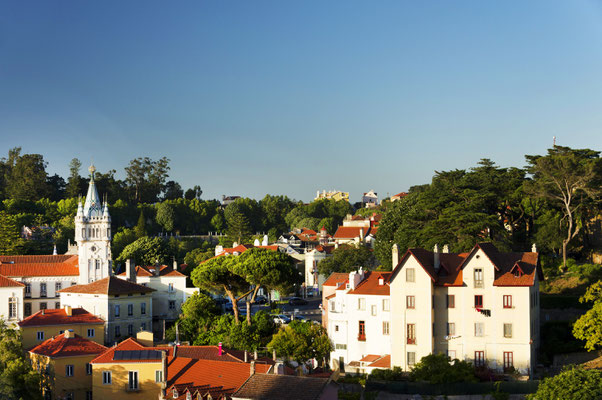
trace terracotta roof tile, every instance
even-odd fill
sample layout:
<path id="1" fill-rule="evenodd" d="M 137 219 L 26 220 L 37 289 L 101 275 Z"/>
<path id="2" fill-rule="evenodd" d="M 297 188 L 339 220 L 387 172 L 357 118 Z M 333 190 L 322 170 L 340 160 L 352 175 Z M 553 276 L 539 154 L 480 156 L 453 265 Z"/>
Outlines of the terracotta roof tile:
<path id="1" fill-rule="evenodd" d="M 344 226 L 339 226 L 334 236 L 332 236 L 336 239 L 353 239 L 360 236 L 361 231 L 363 230 L 364 237 L 370 233 L 370 227 L 366 227 Z"/>
<path id="2" fill-rule="evenodd" d="M 284 397 L 289 400 L 318 400 L 330 380 L 326 378 L 317 378 L 271 374 L 256 374 L 247 380 L 231 397 L 246 399 L 279 400 Z M 283 396 L 284 392 L 287 395 Z"/>
<path id="3" fill-rule="evenodd" d="M 367 366 L 369 367 L 380 368 L 384 368 L 388 369 L 391 368 L 391 359 L 390 355 L 385 355 L 385 356 L 372 363 Z"/>
<path id="4" fill-rule="evenodd" d="M 78 259 L 78 255 L 35 255 L 33 256 L 0 256 L 0 275 L 11 277 L 50 276 L 75 276 L 79 275 Z"/>
<path id="5" fill-rule="evenodd" d="M 154 274 L 156 266 L 135 266 L 136 276 L 143 277 L 151 277 L 156 275 Z M 165 265 L 161 265 L 159 269 L 159 276 L 183 277 L 187 276 L 178 271 L 174 271 L 173 267 Z M 126 276 L 126 272 L 123 272 L 116 276 L 124 277 Z"/>
<path id="6" fill-rule="evenodd" d="M 360 362 L 369 362 L 371 363 L 381 358 L 381 356 L 379 355 L 370 354 L 365 356 L 361 359 L 360 358 Z"/>
<path id="7" fill-rule="evenodd" d="M 115 351 L 142 350 L 149 350 L 166 351 L 168 356 L 173 355 L 173 348 L 169 346 L 164 346 L 146 347 L 133 338 L 129 338 L 119 343 L 117 346 L 109 348 L 90 362 L 94 364 L 109 363 L 126 363 L 130 362 L 139 363 L 152 363 L 161 362 L 161 359 L 146 359 L 142 360 L 138 359 L 134 360 L 122 360 L 116 361 L 114 358 Z"/>
<path id="8" fill-rule="evenodd" d="M 66 357 L 86 355 L 96 355 L 105 352 L 107 348 L 97 343 L 74 334 L 69 338 L 65 337 L 66 333 L 48 339 L 37 346 L 30 350 L 31 353 L 43 355 L 54 358 L 57 357 Z"/>
<path id="9" fill-rule="evenodd" d="M 327 279 L 323 284 L 323 286 L 335 286 L 335 288 L 338 284 L 343 283 L 348 279 L 348 274 L 346 273 L 341 273 L 333 272 Z"/>
<path id="10" fill-rule="evenodd" d="M 82 285 L 76 285 L 60 290 L 59 293 L 75 293 L 98 294 L 117 295 L 133 293 L 148 293 L 156 290 L 113 276 L 110 276 L 91 283 Z"/>
<path id="11" fill-rule="evenodd" d="M 9 278 L 3 277 L 5 276 L 0 275 L 0 287 L 25 287 L 25 284 L 16 281 Z"/>
<path id="12" fill-rule="evenodd" d="M 19 327 L 39 326 L 62 325 L 87 324 L 105 324 L 104 320 L 98 317 L 82 308 L 72 308 L 72 316 L 68 316 L 65 309 L 48 309 L 43 311 L 39 311 L 23 320 L 18 323 Z"/>
<path id="13" fill-rule="evenodd" d="M 358 295 L 379 295 L 388 296 L 390 292 L 389 280 L 393 272 L 366 271 L 364 278 L 358 285 L 354 290 L 350 290 L 347 294 Z M 381 278 L 383 280 L 383 284 L 381 286 L 380 282 Z"/>
<path id="14" fill-rule="evenodd" d="M 78 255 L 0 255 L 0 263 L 25 264 L 43 264 L 64 263 L 68 262 L 77 264 Z"/>

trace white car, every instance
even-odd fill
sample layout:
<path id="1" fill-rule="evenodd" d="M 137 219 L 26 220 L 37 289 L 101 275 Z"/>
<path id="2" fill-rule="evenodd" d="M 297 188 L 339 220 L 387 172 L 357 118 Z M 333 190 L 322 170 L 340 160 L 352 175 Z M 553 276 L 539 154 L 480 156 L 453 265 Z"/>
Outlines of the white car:
<path id="1" fill-rule="evenodd" d="M 291 318 L 283 314 L 277 314 L 272 316 L 275 323 L 282 324 L 287 324 L 291 322 Z"/>

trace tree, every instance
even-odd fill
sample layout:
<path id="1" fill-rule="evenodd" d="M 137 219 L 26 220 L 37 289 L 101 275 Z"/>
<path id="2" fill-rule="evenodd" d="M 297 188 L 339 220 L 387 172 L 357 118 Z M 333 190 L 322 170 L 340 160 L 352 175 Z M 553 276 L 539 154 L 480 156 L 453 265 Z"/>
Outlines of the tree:
<path id="1" fill-rule="evenodd" d="M 426 381 L 435 384 L 461 382 L 476 382 L 477 380 L 474 374 L 474 367 L 468 362 L 456 359 L 452 361 L 446 354 L 431 354 L 424 357 L 415 365 L 410 374 L 411 379 L 417 381 Z"/>
<path id="2" fill-rule="evenodd" d="M 26 154 L 17 158 L 15 163 L 10 172 L 9 177 L 6 182 L 7 186 L 7 192 L 12 199 L 37 200 L 43 198 L 48 192 L 46 167 L 47 163 L 44 160 L 42 155 L 38 154 Z"/>
<path id="3" fill-rule="evenodd" d="M 0 211 L 0 255 L 13 255 L 18 254 L 22 243 L 22 240 L 20 236 L 19 230 L 16 224 L 16 218 L 5 211 Z"/>
<path id="4" fill-rule="evenodd" d="M 334 250 L 331 257 L 328 257 L 322 260 L 318 264 L 318 270 L 321 275 L 328 277 L 334 272 L 342 272 L 347 273 L 356 270 L 361 266 L 365 269 L 370 268 L 374 265 L 374 258 L 370 249 L 364 245 L 359 245 L 358 247 L 352 246 L 342 246 Z"/>
<path id="5" fill-rule="evenodd" d="M 229 215 L 226 220 L 228 225 L 227 232 L 228 237 L 232 240 L 240 244 L 250 239 L 252 233 L 250 225 L 248 220 L 246 216 L 241 213 L 237 212 Z"/>
<path id="6" fill-rule="evenodd" d="M 170 232 L 174 231 L 176 223 L 176 214 L 173 205 L 166 202 L 162 202 L 157 207 L 156 222 L 163 227 L 166 231 Z"/>
<path id="7" fill-rule="evenodd" d="M 226 226 L 226 222 L 224 218 L 223 213 L 219 212 L 212 217 L 210 222 L 211 226 L 214 230 L 218 232 L 222 232 L 225 228 Z"/>
<path id="8" fill-rule="evenodd" d="M 202 289 L 212 292 L 220 292 L 224 293 L 230 298 L 233 308 L 235 323 L 239 324 L 239 318 L 238 303 L 239 297 L 248 291 L 249 285 L 243 278 L 232 271 L 231 265 L 237 257 L 233 256 L 223 256 L 211 259 L 201 264 L 192 271 L 191 276 L 194 285 Z"/>
<path id="9" fill-rule="evenodd" d="M 202 193 L 201 187 L 197 185 L 194 186 L 194 187 L 187 190 L 184 195 L 185 199 L 189 200 L 193 200 L 195 199 L 200 200 Z"/>
<path id="10" fill-rule="evenodd" d="M 117 259 L 117 261 L 124 262 L 129 259 L 135 260 L 137 264 L 145 266 L 159 264 L 165 264 L 173 255 L 163 239 L 156 237 L 151 238 L 147 237 L 142 237 L 125 247 Z"/>
<path id="11" fill-rule="evenodd" d="M 593 307 L 589 310 L 576 321 L 573 327 L 573 334 L 577 339 L 586 340 L 585 347 L 588 351 L 592 351 L 598 348 L 602 348 L 602 281 L 598 281 L 589 287 L 584 295 L 579 299 L 581 303 L 588 302 L 593 302 Z"/>
<path id="12" fill-rule="evenodd" d="M 536 393 L 531 394 L 527 396 L 527 400 L 592 400 L 602 398 L 602 371 L 593 369 L 589 370 L 573 366 L 568 368 L 556 376 L 544 379 L 539 385 Z"/>
<path id="13" fill-rule="evenodd" d="M 278 290 L 285 292 L 294 285 L 301 283 L 301 278 L 294 266 L 294 261 L 289 255 L 275 251 L 259 248 L 254 248 L 248 250 L 236 257 L 232 257 L 232 271 L 243 278 L 247 282 L 254 287 L 246 303 L 247 311 L 247 323 L 251 325 L 251 306 L 254 302 L 259 289 L 263 287 L 269 290 Z"/>
<path id="14" fill-rule="evenodd" d="M 66 189 L 66 196 L 70 198 L 78 197 L 81 193 L 82 179 L 79 173 L 81 166 L 81 161 L 77 158 L 73 158 L 70 162 L 69 167 L 70 173 Z"/>
<path id="15" fill-rule="evenodd" d="M 22 345 L 21 331 L 7 326 L 6 322 L 0 319 L 0 398 L 5 399 L 42 399 L 41 386 L 41 377 L 39 373 L 33 369 L 29 362 L 25 357 Z"/>
<path id="16" fill-rule="evenodd" d="M 278 356 L 284 356 L 297 362 L 303 364 L 310 360 L 315 359 L 319 362 L 329 355 L 333 350 L 333 346 L 325 330 L 321 325 L 310 322 L 293 321 L 285 327 L 281 327 L 279 331 L 275 334 L 270 342 L 267 346 L 269 350 L 275 350 Z"/>
<path id="17" fill-rule="evenodd" d="M 111 246 L 111 250 L 112 256 L 117 260 L 125 247 L 132 243 L 136 241 L 137 237 L 133 229 L 126 228 L 114 234 L 112 239 Z"/>
<path id="18" fill-rule="evenodd" d="M 529 189 L 533 195 L 547 199 L 561 208 L 565 231 L 565 236 L 562 243 L 563 266 L 566 270 L 567 247 L 572 239 L 580 232 L 582 225 L 578 219 L 578 212 L 585 212 L 584 205 L 587 199 L 597 199 L 600 193 L 600 184 L 602 180 L 602 163 L 599 156 L 600 152 L 587 149 L 573 149 L 561 146 L 554 146 L 546 156 L 526 156 L 529 167 L 528 172 L 533 176 Z"/>
<path id="19" fill-rule="evenodd" d="M 137 224 L 134 228 L 134 232 L 135 232 L 137 238 L 141 238 L 146 236 L 147 235 L 146 224 L 146 220 L 144 216 L 144 212 L 143 209 L 140 209 L 140 213 Z"/>
<path id="20" fill-rule="evenodd" d="M 193 342 L 201 335 L 209 332 L 212 328 L 213 323 L 215 319 L 221 312 L 216 305 L 215 301 L 208 295 L 204 293 L 195 293 L 182 304 L 180 319 L 179 317 L 178 324 L 180 335 L 180 340 L 185 340 Z"/>
<path id="21" fill-rule="evenodd" d="M 65 193 L 65 187 L 66 187 L 64 179 L 57 174 L 47 177 L 46 184 L 48 191 L 45 195 L 48 198 L 53 201 L 59 201 L 64 197 Z"/>
<path id="22" fill-rule="evenodd" d="M 148 157 L 140 157 L 130 161 L 129 166 L 125 168 L 126 174 L 126 181 L 129 185 L 133 193 L 133 197 L 135 201 L 140 202 L 153 203 L 157 201 L 160 193 L 164 191 L 166 179 L 168 178 L 169 164 L 170 160 L 164 157 L 156 161 L 154 161 Z"/>
<path id="23" fill-rule="evenodd" d="M 166 182 L 164 190 L 163 200 L 173 200 L 178 199 L 183 197 L 184 193 L 179 183 L 175 182 L 174 180 Z"/>

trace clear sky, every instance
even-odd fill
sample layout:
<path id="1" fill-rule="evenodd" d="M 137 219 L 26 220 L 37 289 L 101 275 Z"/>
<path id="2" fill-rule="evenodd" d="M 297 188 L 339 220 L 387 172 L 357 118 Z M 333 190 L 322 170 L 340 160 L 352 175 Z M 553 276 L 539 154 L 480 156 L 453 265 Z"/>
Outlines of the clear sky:
<path id="1" fill-rule="evenodd" d="M 67 176 L 69 159 L 77 156 L 86 167 L 92 159 L 101 172 L 115 168 L 121 178 L 130 159 L 140 156 L 171 158 L 171 177 L 187 188 L 199 183 L 207 199 L 227 194 L 262 198 L 266 193 L 287 195 L 300 200 L 311 200 L 318 189 L 349 190 L 353 201 L 372 188 L 382 196 L 407 190 L 410 186 L 429 182 L 434 171 L 473 167 L 480 158 L 490 158 L 503 166 L 524 166 L 524 154 L 544 154 L 556 135 L 558 144 L 602 151 L 602 3 L 590 1 L 320 1 L 15 1 L 0 1 L 0 155 L 5 156 L 9 148 L 20 145 L 26 153 L 43 153 L 50 172 Z"/>

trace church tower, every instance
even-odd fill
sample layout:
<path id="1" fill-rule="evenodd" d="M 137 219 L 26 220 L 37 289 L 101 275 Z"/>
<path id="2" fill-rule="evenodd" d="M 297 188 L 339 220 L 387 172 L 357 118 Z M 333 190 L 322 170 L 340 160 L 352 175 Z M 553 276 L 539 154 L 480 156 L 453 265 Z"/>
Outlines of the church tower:
<path id="1" fill-rule="evenodd" d="M 87 284 L 106 277 L 112 275 L 111 245 L 111 221 L 106 201 L 102 205 L 94 181 L 95 166 L 91 165 L 89 169 L 91 176 L 85 202 L 83 206 L 80 199 L 75 220 L 75 240 L 78 246 L 79 266 L 79 284 Z"/>

